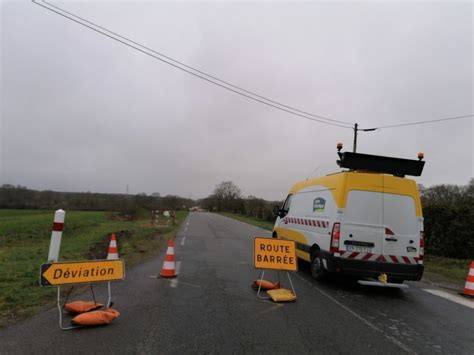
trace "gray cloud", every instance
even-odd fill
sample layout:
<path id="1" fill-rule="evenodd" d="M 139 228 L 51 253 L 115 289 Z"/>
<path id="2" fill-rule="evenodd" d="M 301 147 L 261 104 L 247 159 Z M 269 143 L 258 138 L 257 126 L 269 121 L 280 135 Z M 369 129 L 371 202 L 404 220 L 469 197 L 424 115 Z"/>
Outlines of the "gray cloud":
<path id="1" fill-rule="evenodd" d="M 2 40 L 1 183 L 21 184 L 32 188 L 77 191 L 124 192 L 128 183 L 131 192 L 158 192 L 205 197 L 219 181 L 233 180 L 245 193 L 280 200 L 295 180 L 304 179 L 319 165 L 316 175 L 336 171 L 335 144 L 341 140 L 349 150 L 352 143 L 352 131 L 323 125 L 290 115 L 240 97 L 188 75 L 29 3 L 2 2 Z M 177 2 L 61 2 L 65 8 L 188 64 L 245 88 L 307 111 L 369 127 L 472 113 L 472 3 L 424 3 L 367 3 Z M 426 185 L 445 183 L 465 184 L 473 175 L 473 125 L 470 119 L 429 125 L 390 129 L 359 134 L 360 152 L 415 158 L 418 151 L 424 151 L 427 162 L 424 175 L 416 180 Z"/>

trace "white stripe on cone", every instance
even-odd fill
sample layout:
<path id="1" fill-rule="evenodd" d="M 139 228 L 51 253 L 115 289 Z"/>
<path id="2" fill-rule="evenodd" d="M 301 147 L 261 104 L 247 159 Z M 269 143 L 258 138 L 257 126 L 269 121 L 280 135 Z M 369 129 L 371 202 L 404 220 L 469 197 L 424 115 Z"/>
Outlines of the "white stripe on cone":
<path id="1" fill-rule="evenodd" d="M 164 261 L 163 268 L 163 269 L 168 270 L 174 270 L 175 268 L 175 264 L 174 262 Z"/>
<path id="2" fill-rule="evenodd" d="M 118 253 L 108 253 L 107 258 L 107 260 L 115 260 L 119 259 Z"/>
<path id="3" fill-rule="evenodd" d="M 465 289 L 474 290 L 474 282 L 470 282 L 466 281 L 464 289 L 465 287 Z"/>

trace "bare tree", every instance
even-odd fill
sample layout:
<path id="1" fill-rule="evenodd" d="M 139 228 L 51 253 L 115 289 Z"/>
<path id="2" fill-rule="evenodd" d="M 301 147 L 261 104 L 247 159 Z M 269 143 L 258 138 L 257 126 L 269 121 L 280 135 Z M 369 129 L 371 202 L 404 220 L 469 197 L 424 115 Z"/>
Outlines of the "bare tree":
<path id="1" fill-rule="evenodd" d="M 224 181 L 217 185 L 214 190 L 214 195 L 217 203 L 217 207 L 218 211 L 229 210 L 234 209 L 236 202 L 241 199 L 241 190 L 231 181 Z"/>

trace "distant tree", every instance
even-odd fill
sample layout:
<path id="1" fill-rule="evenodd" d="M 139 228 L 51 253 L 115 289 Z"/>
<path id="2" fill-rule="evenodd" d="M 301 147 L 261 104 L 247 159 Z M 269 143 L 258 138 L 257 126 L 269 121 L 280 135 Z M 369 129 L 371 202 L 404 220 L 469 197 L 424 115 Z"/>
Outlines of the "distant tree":
<path id="1" fill-rule="evenodd" d="M 198 201 L 197 200 L 197 204 L 208 211 L 214 211 L 217 207 L 217 200 L 215 196 L 216 195 L 211 195 L 207 197 Z"/>
<path id="2" fill-rule="evenodd" d="M 259 218 L 259 217 L 263 219 L 264 218 L 265 200 L 258 198 L 254 196 L 249 196 L 246 200 L 246 211 L 249 216 L 251 216 Z"/>
<path id="3" fill-rule="evenodd" d="M 241 197 L 241 190 L 231 181 L 224 181 L 217 185 L 214 190 L 214 195 L 215 195 L 217 199 L 228 200 L 236 199 Z"/>
<path id="4" fill-rule="evenodd" d="M 166 195 L 166 196 L 162 198 L 162 202 L 165 208 L 172 210 L 177 210 L 181 204 L 180 197 L 179 197 L 175 195 Z"/>
<path id="5" fill-rule="evenodd" d="M 241 198 L 241 190 L 231 181 L 224 181 L 217 185 L 214 190 L 214 195 L 217 203 L 217 207 L 218 211 L 231 211 L 238 208 L 236 201 Z"/>

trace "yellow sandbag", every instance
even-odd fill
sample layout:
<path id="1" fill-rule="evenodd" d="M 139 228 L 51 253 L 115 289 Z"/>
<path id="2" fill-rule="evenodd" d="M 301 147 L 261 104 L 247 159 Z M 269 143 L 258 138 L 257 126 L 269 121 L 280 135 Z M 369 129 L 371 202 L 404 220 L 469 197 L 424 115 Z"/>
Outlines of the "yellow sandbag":
<path id="1" fill-rule="evenodd" d="M 72 313 L 76 313 L 77 314 L 86 312 L 94 310 L 99 308 L 103 306 L 103 304 L 98 303 L 90 301 L 73 301 L 75 302 L 68 303 L 64 305 L 64 309 Z"/>
<path id="2" fill-rule="evenodd" d="M 94 311 L 80 314 L 72 319 L 71 322 L 76 325 L 82 325 L 86 326 L 99 325 L 109 324 L 116 318 L 121 314 L 113 309 L 110 308 L 103 311 Z"/>
<path id="3" fill-rule="evenodd" d="M 290 302 L 296 300 L 296 296 L 291 290 L 285 289 L 274 289 L 276 290 L 271 290 L 267 291 L 267 293 L 271 298 L 274 302 Z"/>

